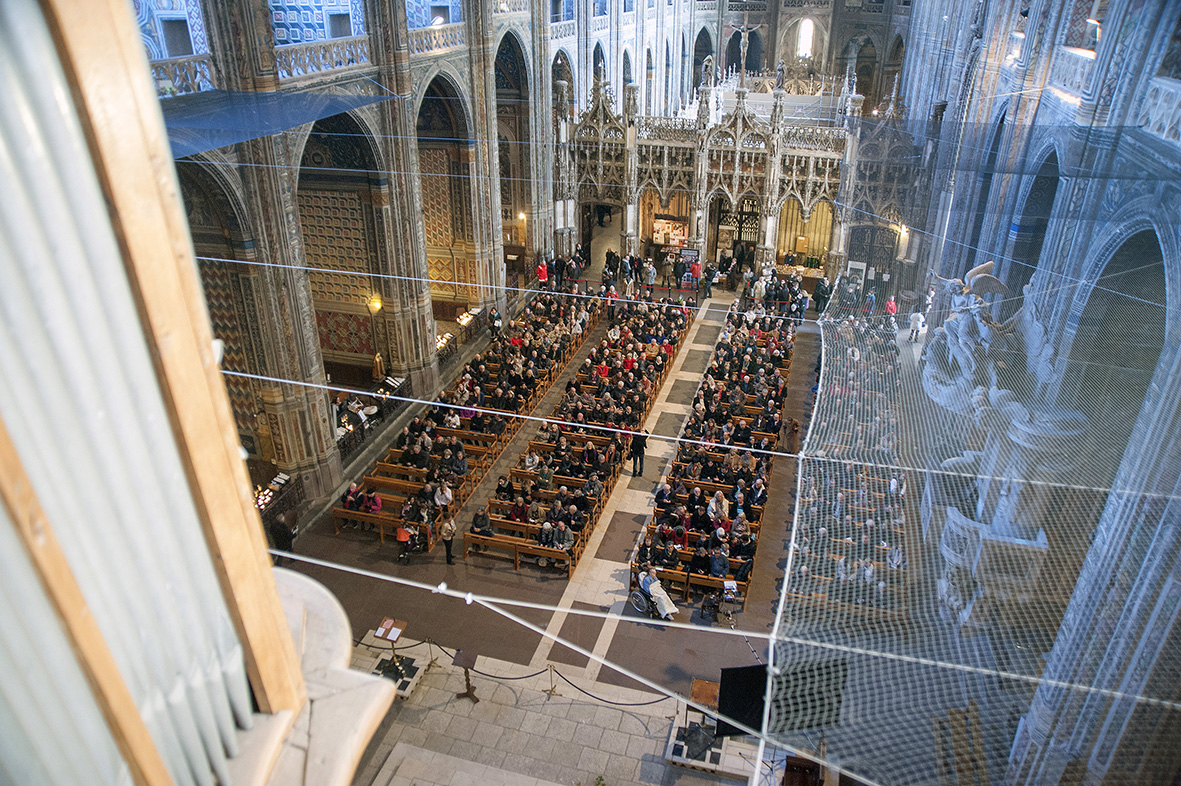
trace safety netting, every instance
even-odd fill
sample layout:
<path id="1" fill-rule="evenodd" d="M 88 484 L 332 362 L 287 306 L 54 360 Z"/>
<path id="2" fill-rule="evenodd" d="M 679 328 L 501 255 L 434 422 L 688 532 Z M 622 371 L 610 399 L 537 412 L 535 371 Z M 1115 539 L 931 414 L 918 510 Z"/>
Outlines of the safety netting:
<path id="1" fill-rule="evenodd" d="M 179 158 L 286 131 L 317 120 L 397 97 L 391 94 L 370 95 L 305 92 L 256 92 L 212 90 L 163 100 L 160 104 L 174 157 Z"/>
<path id="2" fill-rule="evenodd" d="M 1167 332 L 1179 314 L 1166 303 L 1167 282 L 1160 242 L 1153 230 L 1132 228 L 1085 277 L 1035 267 L 1019 275 L 1017 292 L 996 276 L 1002 263 L 986 262 L 953 279 L 933 275 L 910 293 L 855 268 L 836 282 L 830 305 L 814 329 L 822 333 L 822 368 L 817 377 L 815 406 L 801 455 L 798 501 L 773 649 L 766 732 L 862 782 L 876 784 L 1077 783 L 1082 772 L 1140 771 L 1143 783 L 1172 782 L 1177 754 L 1161 743 L 1181 729 L 1181 652 L 1178 517 L 1175 507 L 1179 466 L 1176 395 L 1170 391 Z M 828 691 L 800 691 L 807 681 L 827 681 Z"/>

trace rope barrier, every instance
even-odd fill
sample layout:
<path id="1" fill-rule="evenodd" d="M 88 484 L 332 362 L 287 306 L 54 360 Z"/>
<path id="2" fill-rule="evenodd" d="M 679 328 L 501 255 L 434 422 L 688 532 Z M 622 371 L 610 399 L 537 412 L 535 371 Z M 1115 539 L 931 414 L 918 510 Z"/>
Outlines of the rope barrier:
<path id="1" fill-rule="evenodd" d="M 662 696 L 657 699 L 645 702 L 618 702 L 600 697 L 593 694 L 580 687 L 554 668 L 553 673 L 569 685 L 585 695 L 597 701 L 616 706 L 646 706 L 658 703 L 670 699 L 670 696 Z"/>

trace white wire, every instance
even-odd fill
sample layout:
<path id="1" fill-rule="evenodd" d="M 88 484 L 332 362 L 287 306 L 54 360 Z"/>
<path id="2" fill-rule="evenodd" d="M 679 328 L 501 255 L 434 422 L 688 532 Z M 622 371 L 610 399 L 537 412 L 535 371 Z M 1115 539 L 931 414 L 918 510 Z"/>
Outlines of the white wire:
<path id="1" fill-rule="evenodd" d="M 794 644 L 805 647 L 881 659 L 908 664 L 955 671 L 1048 686 L 1086 693 L 1096 693 L 1113 699 L 1128 699 L 1140 703 L 1172 710 L 1181 710 L 1181 702 L 1156 698 L 1087 685 L 915 656 L 773 633 L 760 633 L 724 628 L 702 627 L 680 623 L 629 617 L 622 614 L 575 608 L 561 608 L 555 605 L 490 596 L 451 588 L 445 583 L 431 584 L 277 549 L 269 549 L 273 555 L 355 575 L 426 591 L 465 601 L 470 594 L 473 602 L 482 605 L 493 604 L 646 625 L 657 624 L 669 628 L 721 635 L 743 636 Z M 638 681 L 650 684 L 645 680 L 612 663 L 589 654 L 577 645 L 541 630 L 536 631 Z M 513 617 L 515 621 L 535 631 L 529 622 Z M 497 613 L 508 614 L 501 608 Z"/>
<path id="2" fill-rule="evenodd" d="M 1134 493 L 1143 498 L 1181 499 L 1181 495 L 1104 487 L 1098 487 L 1000 475 L 981 475 L 941 468 L 931 469 L 908 465 L 901 462 L 893 464 L 850 458 L 823 456 L 801 452 L 796 453 L 738 445 L 731 446 L 709 441 L 669 435 L 650 434 L 649 437 L 681 444 L 694 445 L 710 448 L 737 448 L 755 455 L 791 458 L 837 464 L 851 463 L 861 467 L 872 467 L 890 471 L 945 476 L 963 479 L 989 478 L 995 480 L 1019 481 L 1032 486 L 1109 493 Z M 552 418 L 478 407 L 467 404 L 454 404 L 309 381 L 293 380 L 243 372 L 221 369 L 222 375 L 278 384 L 286 384 L 329 391 L 344 392 L 361 396 L 399 401 L 447 409 L 478 412 L 484 414 L 617 434 L 629 437 L 635 435 L 634 431 L 606 425 L 579 423 Z"/>

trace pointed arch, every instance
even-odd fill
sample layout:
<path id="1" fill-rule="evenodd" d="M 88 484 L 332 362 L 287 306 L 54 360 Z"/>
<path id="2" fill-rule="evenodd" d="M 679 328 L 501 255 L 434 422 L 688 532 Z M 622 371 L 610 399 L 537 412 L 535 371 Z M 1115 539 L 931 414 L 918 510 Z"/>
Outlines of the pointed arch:
<path id="1" fill-rule="evenodd" d="M 1052 149 L 1044 159 L 1030 185 L 1022 207 L 1011 259 L 1004 264 L 1003 279 L 1009 291 L 1004 298 L 1000 316 L 1007 318 L 1019 309 L 1023 301 L 1022 289 L 1032 278 L 1039 265 L 1059 183 L 1059 171 L 1057 151 Z"/>
<path id="2" fill-rule="evenodd" d="M 592 62 L 592 74 L 594 78 L 602 78 L 609 81 L 609 74 L 607 69 L 607 65 L 603 49 L 601 43 L 596 43 L 593 51 Z"/>
<path id="3" fill-rule="evenodd" d="M 695 38 L 692 59 L 692 69 L 691 83 L 693 88 L 697 88 L 701 85 L 702 75 L 702 68 L 706 58 L 715 55 L 714 43 L 707 27 L 703 26 Z"/>
<path id="4" fill-rule="evenodd" d="M 505 243 L 528 248 L 533 245 L 529 239 L 529 234 L 536 226 L 536 222 L 518 219 L 522 215 L 528 216 L 533 213 L 532 198 L 533 173 L 530 168 L 530 89 L 528 75 L 528 62 L 519 38 L 511 30 L 502 37 L 494 62 L 496 95 L 497 149 L 497 166 L 501 216 L 501 232 Z"/>

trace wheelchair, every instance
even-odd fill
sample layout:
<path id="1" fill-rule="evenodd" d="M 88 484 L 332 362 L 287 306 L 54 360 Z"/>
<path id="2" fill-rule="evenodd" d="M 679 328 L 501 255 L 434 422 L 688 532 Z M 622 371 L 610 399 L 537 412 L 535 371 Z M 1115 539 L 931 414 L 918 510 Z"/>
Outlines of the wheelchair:
<path id="1" fill-rule="evenodd" d="M 636 588 L 631 591 L 629 595 L 629 602 L 633 609 L 641 614 L 645 614 L 653 619 L 657 619 L 661 616 L 657 605 L 654 599 L 646 592 L 642 588 L 639 584 L 638 576 L 636 579 Z"/>

